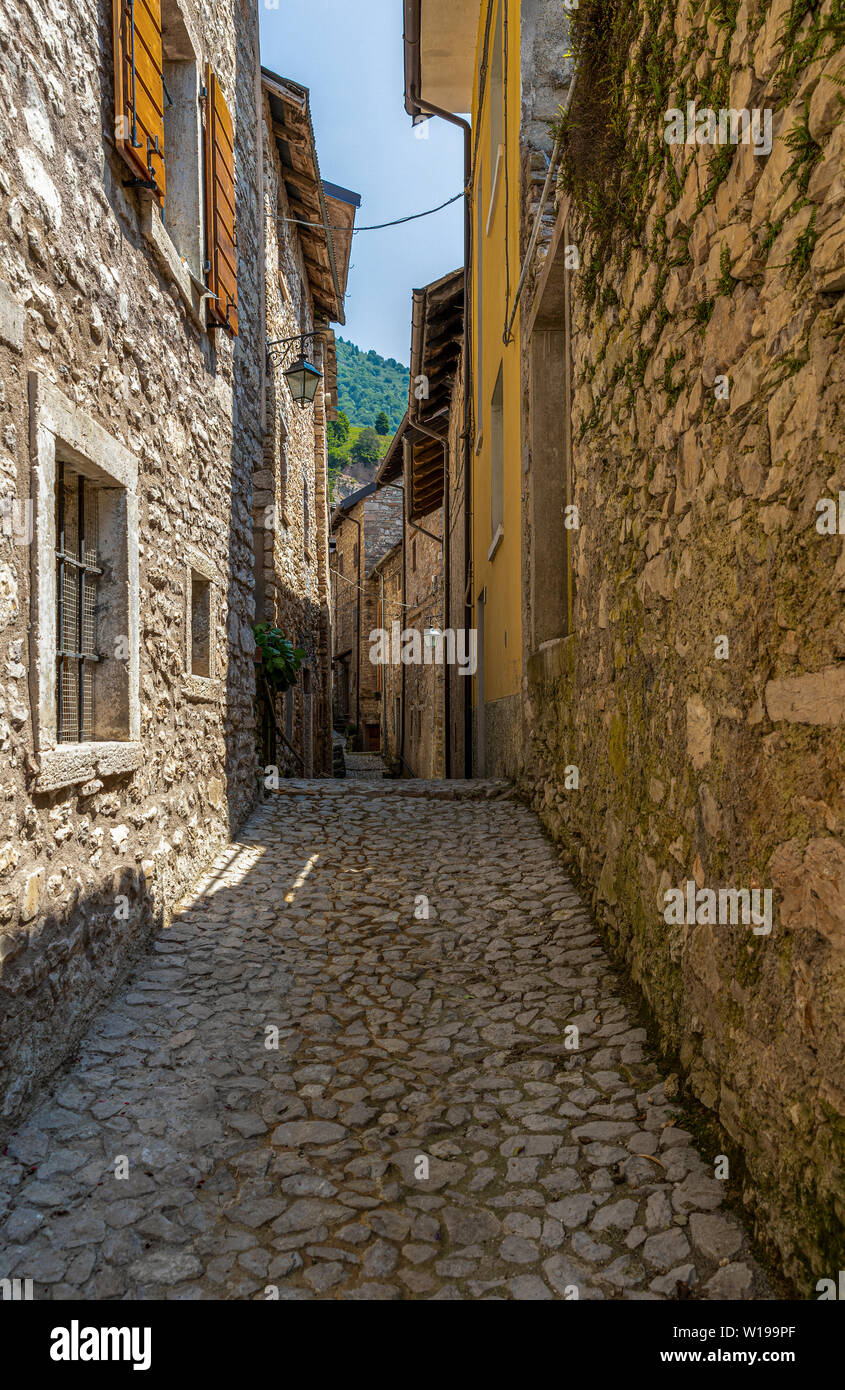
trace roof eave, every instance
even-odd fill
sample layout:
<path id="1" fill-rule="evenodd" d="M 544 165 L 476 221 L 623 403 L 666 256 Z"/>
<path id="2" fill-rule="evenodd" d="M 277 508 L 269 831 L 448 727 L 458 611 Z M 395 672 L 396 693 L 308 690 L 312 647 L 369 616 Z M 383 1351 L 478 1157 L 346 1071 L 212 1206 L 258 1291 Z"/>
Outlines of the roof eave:
<path id="1" fill-rule="evenodd" d="M 315 181 L 334 292 L 334 311 L 329 320 L 345 327 L 344 297 L 340 287 L 333 240 L 331 233 L 325 194 L 320 170 L 310 105 L 310 91 L 291 79 L 287 79 L 262 66 L 261 71 L 262 86 L 271 91 L 282 101 L 291 99 L 299 105 L 307 121 L 311 157 L 313 161 Z"/>

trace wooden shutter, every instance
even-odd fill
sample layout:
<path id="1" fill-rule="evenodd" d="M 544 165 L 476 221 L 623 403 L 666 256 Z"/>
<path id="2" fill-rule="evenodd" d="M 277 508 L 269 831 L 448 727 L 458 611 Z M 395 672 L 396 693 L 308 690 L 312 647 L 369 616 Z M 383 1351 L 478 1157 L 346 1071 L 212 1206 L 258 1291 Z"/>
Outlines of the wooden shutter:
<path id="1" fill-rule="evenodd" d="M 162 203 L 165 195 L 164 131 L 164 98 L 161 13 L 160 0 L 113 0 L 114 30 L 115 132 L 117 148 L 137 179 L 152 190 Z"/>
<path id="2" fill-rule="evenodd" d="M 217 78 L 209 65 L 207 72 L 207 99 L 205 141 L 208 289 L 215 298 L 207 300 L 209 318 L 236 335 L 238 331 L 237 288 L 237 243 L 235 213 L 234 144 L 233 122 Z"/>

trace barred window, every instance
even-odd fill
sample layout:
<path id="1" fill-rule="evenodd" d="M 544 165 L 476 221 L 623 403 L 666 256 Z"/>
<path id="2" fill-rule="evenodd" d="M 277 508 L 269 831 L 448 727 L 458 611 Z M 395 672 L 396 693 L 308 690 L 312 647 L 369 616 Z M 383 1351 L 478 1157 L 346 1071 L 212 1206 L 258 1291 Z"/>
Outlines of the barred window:
<path id="1" fill-rule="evenodd" d="M 57 469 L 56 503 L 57 621 L 57 737 L 59 743 L 90 742 L 94 736 L 95 669 L 99 659 L 97 644 L 97 587 L 102 571 L 98 564 L 99 546 L 99 517 L 98 490 L 92 482 L 66 464 L 59 463 Z"/>

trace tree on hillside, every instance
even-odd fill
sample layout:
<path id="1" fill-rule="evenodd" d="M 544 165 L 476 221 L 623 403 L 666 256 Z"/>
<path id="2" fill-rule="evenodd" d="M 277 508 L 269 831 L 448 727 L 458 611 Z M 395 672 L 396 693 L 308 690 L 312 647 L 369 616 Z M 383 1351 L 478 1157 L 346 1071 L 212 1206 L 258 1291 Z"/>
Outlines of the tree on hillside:
<path id="1" fill-rule="evenodd" d="M 365 464 L 375 464 L 379 462 L 380 452 L 379 437 L 372 426 L 364 426 L 349 452 L 350 456 L 355 462 Z"/>
<path id="2" fill-rule="evenodd" d="M 342 445 L 348 439 L 350 431 L 350 422 L 348 417 L 342 410 L 338 412 L 338 418 L 334 421 L 330 421 L 328 425 L 328 436 L 330 443 L 337 445 Z"/>
<path id="3" fill-rule="evenodd" d="M 390 434 L 390 423 L 389 418 L 384 410 L 381 410 L 377 416 L 375 422 L 375 430 L 378 435 L 383 436 Z"/>

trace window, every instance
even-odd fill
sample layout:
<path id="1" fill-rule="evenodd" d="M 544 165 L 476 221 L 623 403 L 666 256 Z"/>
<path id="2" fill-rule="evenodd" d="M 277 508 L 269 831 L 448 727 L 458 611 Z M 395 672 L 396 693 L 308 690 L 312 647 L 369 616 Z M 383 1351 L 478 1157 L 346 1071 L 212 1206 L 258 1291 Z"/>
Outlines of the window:
<path id="1" fill-rule="evenodd" d="M 134 769 L 140 765 L 139 614 L 137 460 L 88 415 L 78 409 L 54 386 L 34 372 L 30 378 L 30 399 L 36 455 L 31 635 L 35 749 L 39 765 L 35 788 L 41 793 Z"/>
<path id="2" fill-rule="evenodd" d="M 203 265 L 202 227 L 203 223 L 200 99 L 198 58 L 177 0 L 161 0 L 162 54 L 164 149 L 167 178 L 162 216 L 164 224 L 176 249 L 196 278 L 201 280 Z"/>
<path id="3" fill-rule="evenodd" d="M 211 584 L 209 580 L 192 570 L 190 577 L 191 593 L 190 597 L 191 607 L 190 613 L 191 633 L 191 675 L 210 678 L 210 626 L 211 604 Z"/>
<path id="4" fill-rule="evenodd" d="M 412 572 L 416 572 L 417 564 L 417 545 L 416 538 L 414 537 L 411 544 L 411 566 Z"/>
<path id="5" fill-rule="evenodd" d="M 311 520 L 309 486 L 307 478 L 303 480 L 303 544 L 306 557 L 310 558 L 311 552 Z"/>
<path id="6" fill-rule="evenodd" d="M 204 249 L 202 127 L 200 102 L 199 47 L 181 0 L 149 0 L 134 4 L 129 0 L 115 0 L 115 143 L 141 193 L 141 228 L 163 273 L 176 285 L 194 321 L 204 329 L 207 321 L 204 296 L 205 253 Z"/>
<path id="7" fill-rule="evenodd" d="M 491 403 L 491 443 L 490 447 L 491 467 L 491 547 L 487 558 L 491 558 L 503 535 L 504 483 L 504 438 L 503 427 L 504 423 L 503 400 L 503 366 L 500 366 Z"/>
<path id="8" fill-rule="evenodd" d="M 217 620 L 217 596 L 222 590 L 216 568 L 206 556 L 192 546 L 185 546 L 185 596 L 185 692 L 190 697 L 202 700 L 213 700 L 219 697 L 219 686 L 216 655 L 215 637 Z"/>
<path id="9" fill-rule="evenodd" d="M 57 739 L 59 743 L 75 743 L 93 740 L 94 718 L 93 712 L 95 667 L 99 659 L 97 649 L 97 585 L 102 571 L 98 568 L 98 494 L 96 486 L 64 463 L 59 463 L 56 477 L 57 647 L 57 676 L 56 683 Z"/>
<path id="10" fill-rule="evenodd" d="M 233 190 L 235 185 L 234 124 L 216 75 L 209 65 L 200 81 L 200 49 L 185 0 L 114 0 L 115 21 L 114 72 L 116 148 L 131 170 L 134 183 L 145 191 L 141 204 L 141 226 L 164 273 L 176 284 L 194 320 L 204 329 L 209 323 L 237 335 L 237 239 Z"/>

